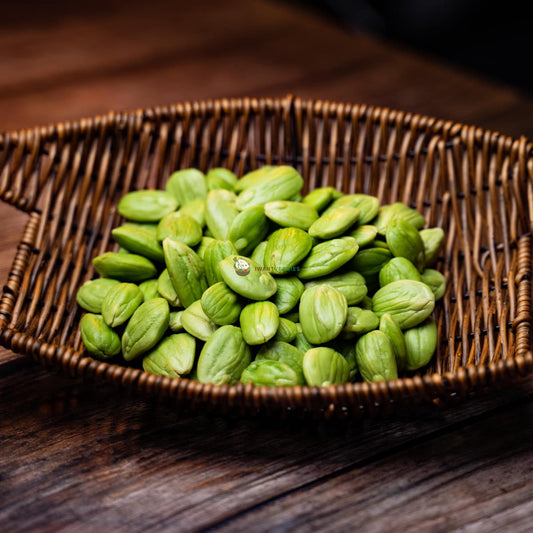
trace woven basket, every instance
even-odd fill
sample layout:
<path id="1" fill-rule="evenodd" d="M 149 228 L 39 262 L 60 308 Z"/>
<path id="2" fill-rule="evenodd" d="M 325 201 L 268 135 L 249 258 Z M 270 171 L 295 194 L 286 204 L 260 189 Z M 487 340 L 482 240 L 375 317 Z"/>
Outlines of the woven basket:
<path id="1" fill-rule="evenodd" d="M 446 403 L 481 390 L 494 388 L 529 374 L 533 368 L 531 348 L 531 242 L 533 199 L 533 145 L 525 138 L 517 140 L 489 131 L 408 113 L 359 105 L 287 99 L 245 99 L 196 102 L 133 112 L 115 113 L 70 123 L 0 135 L 0 198 L 30 214 L 0 304 L 0 341 L 5 347 L 74 376 L 109 382 L 142 396 L 157 397 L 187 410 L 225 413 L 356 417 L 406 409 L 428 402 Z M 436 355 L 428 368 L 405 379 L 371 384 L 358 383 L 327 387 L 260 388 L 249 385 L 218 386 L 151 375 L 140 370 L 97 361 L 83 355 L 78 325 L 82 314 L 74 299 L 79 286 L 94 275 L 90 259 L 116 246 L 110 238 L 111 228 L 118 224 L 117 201 L 128 190 L 162 187 L 172 171 L 180 168 L 225 166 L 240 175 L 265 164 L 289 164 L 297 168 L 305 178 L 306 190 L 331 184 L 347 193 L 362 192 L 378 196 L 383 203 L 402 201 L 423 212 L 429 226 L 441 226 L 446 234 L 445 248 L 437 267 L 447 276 L 447 291 L 435 312 L 440 337 Z"/>

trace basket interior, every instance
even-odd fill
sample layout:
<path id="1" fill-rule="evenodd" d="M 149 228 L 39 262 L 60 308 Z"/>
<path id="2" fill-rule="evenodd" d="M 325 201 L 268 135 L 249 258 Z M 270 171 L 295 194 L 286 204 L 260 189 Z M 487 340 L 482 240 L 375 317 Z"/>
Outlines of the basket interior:
<path id="1" fill-rule="evenodd" d="M 523 355 L 530 349 L 531 181 L 527 176 L 529 144 L 488 132 L 426 117 L 364 106 L 305 101 L 289 98 L 281 100 L 244 100 L 204 102 L 108 116 L 0 137 L 0 184 L 3 198 L 32 214 L 1 301 L 6 330 L 25 335 L 19 349 L 28 353 L 42 342 L 82 351 L 78 325 L 81 314 L 75 299 L 78 286 L 95 275 L 90 260 L 103 251 L 117 249 L 110 237 L 110 230 L 121 221 L 116 209 L 118 199 L 130 189 L 161 188 L 173 170 L 195 166 L 205 171 L 216 166 L 228 167 L 239 175 L 265 164 L 289 164 L 300 170 L 306 182 L 306 190 L 330 184 L 346 192 L 362 192 L 378 196 L 382 203 L 401 201 L 423 212 L 429 226 L 441 226 L 446 233 L 446 244 L 437 267 L 447 276 L 447 291 L 435 311 L 439 334 L 437 353 L 431 365 L 421 372 L 427 374 L 456 371 L 459 366 L 479 365 Z"/>

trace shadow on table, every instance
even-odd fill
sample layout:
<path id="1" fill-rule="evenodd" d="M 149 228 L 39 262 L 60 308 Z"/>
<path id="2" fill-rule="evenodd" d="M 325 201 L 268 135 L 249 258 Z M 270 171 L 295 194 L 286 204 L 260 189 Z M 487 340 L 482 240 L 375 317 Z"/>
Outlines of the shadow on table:
<path id="1" fill-rule="evenodd" d="M 33 434 L 61 445 L 61 439 L 70 435 L 73 442 L 90 442 L 91 446 L 105 448 L 105 453 L 115 457 L 164 453 L 173 456 L 191 455 L 223 460 L 245 459 L 249 462 L 257 459 L 258 463 L 294 456 L 295 460 L 300 460 L 303 452 L 311 457 L 346 462 L 346 452 L 357 461 L 362 449 L 365 456 L 379 457 L 382 452 L 388 454 L 414 444 L 449 435 L 463 435 L 468 428 L 467 436 L 481 442 L 503 431 L 500 425 L 505 424 L 511 433 L 521 426 L 528 429 L 528 423 L 520 424 L 520 420 L 531 421 L 531 385 L 527 382 L 518 387 L 485 395 L 447 409 L 428 408 L 400 417 L 348 422 L 318 422 L 264 418 L 247 418 L 204 416 L 179 417 L 171 408 L 124 396 L 107 385 L 97 385 L 48 374 L 33 365 L 0 381 L 0 395 L 5 399 L 0 405 L 0 420 L 9 421 L 4 433 L 8 442 L 11 430 L 31 442 Z M 24 388 L 24 383 L 32 381 L 31 391 Z"/>

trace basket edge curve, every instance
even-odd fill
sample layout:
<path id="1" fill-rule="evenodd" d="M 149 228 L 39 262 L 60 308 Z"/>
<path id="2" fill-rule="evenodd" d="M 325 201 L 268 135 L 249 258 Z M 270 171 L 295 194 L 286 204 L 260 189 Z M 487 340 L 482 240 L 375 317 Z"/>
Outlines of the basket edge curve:
<path id="1" fill-rule="evenodd" d="M 58 366 L 72 376 L 101 379 L 132 389 L 136 387 L 149 396 L 153 394 L 156 382 L 166 397 L 202 403 L 227 396 L 229 407 L 237 406 L 246 412 L 256 406 L 271 405 L 273 401 L 289 404 L 293 402 L 304 408 L 312 408 L 313 404 L 349 401 L 353 404 L 372 405 L 379 399 L 400 402 L 408 396 L 410 400 L 432 401 L 446 397 L 451 389 L 465 395 L 488 386 L 502 384 L 530 374 L 533 370 L 533 356 L 530 350 L 514 358 L 477 366 L 459 367 L 456 372 L 401 379 L 377 384 L 358 383 L 329 388 L 298 387 L 279 395 L 279 387 L 268 390 L 256 387 L 203 385 L 184 379 L 159 378 L 138 370 L 122 367 L 88 358 L 69 347 L 44 343 L 6 327 L 6 322 L 10 309 L 4 305 L 5 290 L 0 313 L 0 344 L 17 353 L 28 355 L 46 367 Z M 299 98 L 289 95 L 284 98 L 249 98 L 219 99 L 180 103 L 128 111 L 110 112 L 103 115 L 41 127 L 0 134 L 0 149 L 8 136 L 12 140 L 22 139 L 25 143 L 53 141 L 60 135 L 65 141 L 73 131 L 98 126 L 116 126 L 125 120 L 163 120 L 170 115 L 190 112 L 205 113 L 214 110 L 226 111 L 235 107 L 254 111 L 263 102 L 268 106 L 278 106 L 294 117 L 306 106 L 319 113 L 325 105 L 331 114 L 357 113 L 359 119 L 371 116 L 375 121 L 384 114 L 393 122 L 400 119 L 405 127 L 415 118 L 422 125 L 432 126 L 434 135 L 442 130 L 459 132 L 471 142 L 488 137 L 523 158 L 532 157 L 533 143 L 524 137 L 517 139 L 477 127 L 408 112 L 363 104 L 352 104 Z M 30 213 L 36 201 L 12 194 L 8 189 L 0 192 L 0 199 Z M 16 257 L 29 253 L 30 239 L 22 237 Z M 533 181 L 533 167 L 521 165 L 524 173 Z M 11 292 L 17 288 L 8 284 Z M 248 407 L 242 403 L 252 401 Z"/>

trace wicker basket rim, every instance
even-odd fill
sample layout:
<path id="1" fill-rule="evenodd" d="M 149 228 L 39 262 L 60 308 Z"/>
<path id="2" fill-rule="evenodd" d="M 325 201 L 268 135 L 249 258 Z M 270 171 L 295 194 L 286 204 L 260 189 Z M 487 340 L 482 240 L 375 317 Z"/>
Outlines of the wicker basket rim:
<path id="1" fill-rule="evenodd" d="M 275 396 L 280 391 L 294 390 L 319 392 L 323 391 L 340 390 L 357 394 L 366 393 L 370 390 L 378 388 L 395 389 L 400 388 L 404 385 L 422 385 L 440 389 L 447 388 L 453 389 L 455 384 L 465 385 L 465 379 L 471 384 L 484 383 L 492 378 L 496 380 L 500 375 L 517 374 L 523 378 L 533 372 L 533 352 L 529 351 L 523 355 L 482 365 L 459 366 L 455 371 L 449 371 L 441 374 L 436 372 L 421 376 L 406 377 L 380 382 L 359 382 L 323 387 L 302 385 L 291 387 L 256 387 L 250 384 L 220 385 L 199 382 L 186 378 L 172 378 L 151 374 L 142 370 L 98 360 L 85 355 L 83 351 L 73 349 L 65 345 L 44 343 L 30 336 L 11 329 L 0 327 L 0 344 L 9 347 L 15 344 L 23 346 L 33 344 L 31 354 L 51 365 L 58 359 L 68 362 L 68 371 L 77 373 L 77 366 L 89 364 L 94 367 L 94 371 L 98 373 L 97 367 L 105 368 L 108 373 L 113 375 L 129 373 L 132 382 L 144 375 L 167 385 L 180 382 L 185 387 L 208 389 L 211 393 L 235 391 L 252 388 L 262 390 L 262 396 Z"/>
<path id="2" fill-rule="evenodd" d="M 128 368 L 84 356 L 83 352 L 60 344 L 43 343 L 36 338 L 6 326 L 6 317 L 0 317 L 0 343 L 6 347 L 33 357 L 48 365 L 60 367 L 73 375 L 94 376 L 105 376 L 106 380 L 123 385 L 135 386 L 144 381 L 144 389 L 160 388 L 166 395 L 186 390 L 205 400 L 220 397 L 235 398 L 276 400 L 283 397 L 313 398 L 332 402 L 346 395 L 359 395 L 390 399 L 414 394 L 429 399 L 458 391 L 467 392 L 528 375 L 533 372 L 533 354 L 530 349 L 523 355 L 480 365 L 462 366 L 452 372 L 438 373 L 375 383 L 350 383 L 327 387 L 255 387 L 251 385 L 222 385 L 204 384 L 184 378 L 170 378 L 153 375 L 138 369 Z M 140 128 L 145 121 L 166 121 L 188 114 L 239 112 L 253 112 L 263 106 L 273 110 L 296 114 L 305 108 L 315 115 L 401 124 L 404 127 L 431 128 L 434 133 L 445 133 L 452 136 L 460 135 L 477 142 L 484 139 L 521 157 L 533 155 L 533 143 L 524 137 L 518 139 L 478 127 L 387 108 L 362 104 L 352 104 L 297 98 L 289 95 L 284 98 L 250 98 L 218 99 L 179 103 L 145 109 L 115 112 L 39 127 L 0 134 L 0 149 L 7 141 L 16 142 L 19 137 L 37 136 L 42 140 L 52 141 L 60 137 L 67 141 L 72 133 L 109 125 L 125 125 L 127 121 L 135 123 Z"/>
<path id="3" fill-rule="evenodd" d="M 66 139 L 77 130 L 83 131 L 106 123 L 123 124 L 129 119 L 135 121 L 140 125 L 144 121 L 157 119 L 164 122 L 173 117 L 179 118 L 188 113 L 228 112 L 231 107 L 237 107 L 239 111 L 258 111 L 263 102 L 273 110 L 276 103 L 287 112 L 311 106 L 314 116 L 323 116 L 322 107 L 329 107 L 329 117 L 338 116 L 340 110 L 343 117 L 347 118 L 355 114 L 358 120 L 370 119 L 378 123 L 386 113 L 389 124 L 401 120 L 404 127 L 408 127 L 414 121 L 419 128 L 432 127 L 434 133 L 446 131 L 453 135 L 459 130 L 479 141 L 488 135 L 492 143 L 501 142 L 507 150 L 517 149 L 520 144 L 526 153 L 533 156 L 533 141 L 524 136 L 518 138 L 472 124 L 439 118 L 424 114 L 376 105 L 362 103 L 356 104 L 345 102 L 295 97 L 291 93 L 284 97 L 251 97 L 219 98 L 179 102 L 142 108 L 128 109 L 118 111 L 112 110 L 104 113 L 43 125 L 0 132 L 0 148 L 4 146 L 7 138 L 16 141 L 20 136 L 37 135 L 44 141 L 55 141 L 59 133 Z"/>

